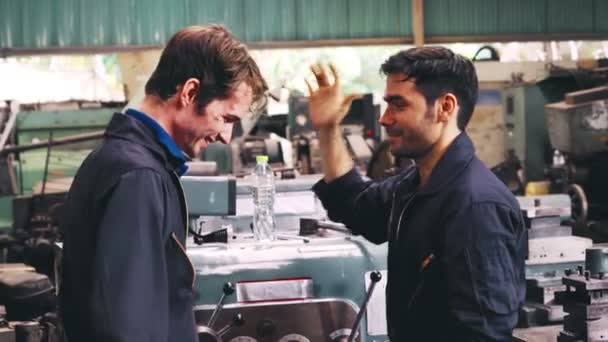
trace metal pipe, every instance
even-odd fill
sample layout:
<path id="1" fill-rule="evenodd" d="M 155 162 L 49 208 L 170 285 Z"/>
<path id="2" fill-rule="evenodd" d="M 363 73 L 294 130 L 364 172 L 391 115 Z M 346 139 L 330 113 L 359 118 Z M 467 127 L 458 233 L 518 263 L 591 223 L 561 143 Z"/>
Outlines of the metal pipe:
<path id="1" fill-rule="evenodd" d="M 94 140 L 98 139 L 103 138 L 105 131 L 98 131 L 96 132 L 88 133 L 59 138 L 32 144 L 27 145 L 9 146 L 5 147 L 4 149 L 0 150 L 0 156 L 13 153 L 18 153 L 42 148 L 46 148 L 49 146 L 57 146 L 80 142 Z"/>

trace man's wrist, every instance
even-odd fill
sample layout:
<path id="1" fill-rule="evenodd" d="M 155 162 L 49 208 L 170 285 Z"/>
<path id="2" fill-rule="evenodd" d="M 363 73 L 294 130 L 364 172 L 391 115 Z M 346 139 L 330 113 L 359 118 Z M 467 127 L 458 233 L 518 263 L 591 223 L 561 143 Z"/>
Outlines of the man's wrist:
<path id="1" fill-rule="evenodd" d="M 320 128 L 319 131 L 320 133 L 329 135 L 334 134 L 340 130 L 339 124 L 333 124 L 331 125 L 325 126 Z"/>

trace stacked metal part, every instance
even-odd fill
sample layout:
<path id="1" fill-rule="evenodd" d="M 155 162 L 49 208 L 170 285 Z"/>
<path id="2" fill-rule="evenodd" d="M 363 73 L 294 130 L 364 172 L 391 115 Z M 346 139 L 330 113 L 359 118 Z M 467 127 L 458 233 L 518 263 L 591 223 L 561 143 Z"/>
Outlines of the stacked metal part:
<path id="1" fill-rule="evenodd" d="M 526 302 L 520 315 L 520 327 L 526 327 L 555 324 L 563 320 L 564 312 L 560 301 L 555 298 L 555 293 L 567 289 L 561 280 L 565 270 L 575 269 L 585 263 L 585 250 L 592 246 L 592 241 L 587 238 L 572 236 L 572 227 L 561 224 L 571 218 L 571 203 L 569 197 L 565 195 L 547 195 L 534 197 L 518 197 L 529 235 L 529 254 L 526 263 L 526 273 L 527 287 Z"/>
<path id="2" fill-rule="evenodd" d="M 579 267 L 576 272 L 568 271 L 562 280 L 566 290 L 556 294 L 564 306 L 564 311 L 568 313 L 564 318 L 564 330 L 559 333 L 558 342 L 589 342 L 608 341 L 608 277 L 604 276 L 608 273 L 608 245 L 598 245 L 586 250 L 585 268 Z"/>

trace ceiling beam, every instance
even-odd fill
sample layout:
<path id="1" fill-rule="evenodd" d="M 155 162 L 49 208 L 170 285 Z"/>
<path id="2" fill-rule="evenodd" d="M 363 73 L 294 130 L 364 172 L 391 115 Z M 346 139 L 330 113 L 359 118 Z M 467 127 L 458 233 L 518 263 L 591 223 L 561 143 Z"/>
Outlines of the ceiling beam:
<path id="1" fill-rule="evenodd" d="M 424 7 L 423 0 L 412 0 L 411 5 L 412 3 L 412 28 L 414 44 L 417 47 L 423 46 L 425 42 L 424 31 Z"/>

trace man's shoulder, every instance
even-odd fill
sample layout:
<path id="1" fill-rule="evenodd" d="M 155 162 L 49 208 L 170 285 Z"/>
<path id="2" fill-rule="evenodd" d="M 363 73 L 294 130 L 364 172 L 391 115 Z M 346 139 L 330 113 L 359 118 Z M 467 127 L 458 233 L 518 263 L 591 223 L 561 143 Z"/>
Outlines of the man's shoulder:
<path id="1" fill-rule="evenodd" d="M 140 145 L 127 141 L 119 139 L 105 139 L 102 143 L 90 153 L 81 165 L 75 177 L 75 183 L 80 184 L 83 182 L 88 185 L 92 181 L 100 188 L 109 188 L 118 181 L 120 177 L 132 171 L 140 169 L 146 169 L 160 171 L 164 169 L 163 164 L 155 158 L 153 154 L 144 147 Z"/>
<path id="2" fill-rule="evenodd" d="M 519 205 L 513 194 L 509 191 L 505 184 L 494 175 L 479 159 L 475 158 L 469 166 L 450 186 L 447 192 L 452 201 L 458 203 L 461 208 L 476 205 L 482 205 L 484 204 L 507 208 L 514 210 L 519 210 Z"/>
<path id="3" fill-rule="evenodd" d="M 109 138 L 105 140 L 97 149 L 92 152 L 90 162 L 96 165 L 107 165 L 112 168 L 128 170 L 142 168 L 149 168 L 153 169 L 160 168 L 164 165 L 155 157 L 153 153 L 143 146 L 126 140 Z"/>

